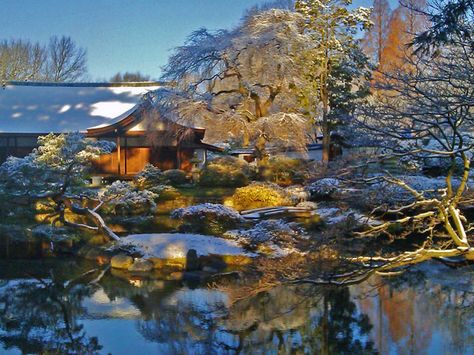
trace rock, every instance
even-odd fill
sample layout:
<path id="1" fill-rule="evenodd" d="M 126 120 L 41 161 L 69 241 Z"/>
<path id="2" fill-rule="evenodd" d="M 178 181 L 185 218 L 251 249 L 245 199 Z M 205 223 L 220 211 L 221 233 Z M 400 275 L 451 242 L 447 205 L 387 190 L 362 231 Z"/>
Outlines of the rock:
<path id="1" fill-rule="evenodd" d="M 296 207 L 306 208 L 307 209 L 316 210 L 318 206 L 316 202 L 308 201 L 304 201 L 297 204 Z"/>
<path id="2" fill-rule="evenodd" d="M 133 272 L 149 272 L 153 270 L 154 266 L 152 262 L 148 260 L 144 259 L 136 259 L 133 264 L 128 269 L 128 271 Z"/>
<path id="3" fill-rule="evenodd" d="M 119 254 L 114 256 L 111 260 L 111 264 L 112 268 L 123 269 L 129 269 L 133 264 L 133 258 L 127 255 L 123 254 Z"/>
<path id="4" fill-rule="evenodd" d="M 159 233 L 157 234 L 138 234 L 132 235 L 122 238 L 122 245 L 127 246 L 131 248 L 142 255 L 146 255 L 146 259 L 155 258 L 159 258 L 169 260 L 174 259 L 185 260 L 186 254 L 190 249 L 194 249 L 200 256 L 215 255 L 241 255 L 251 257 L 256 255 L 245 251 L 244 248 L 235 241 L 211 236 L 193 234 L 171 233 Z"/>
<path id="5" fill-rule="evenodd" d="M 186 269 L 187 271 L 191 271 L 198 270 L 200 266 L 199 259 L 197 253 L 195 249 L 189 249 L 186 255 Z"/>
<path id="6" fill-rule="evenodd" d="M 52 227 L 54 226 L 49 225 L 45 225 L 41 224 L 31 229 L 31 233 L 34 238 L 39 238 L 47 240 L 52 240 L 56 241 L 61 240 L 68 239 L 68 231 L 64 228 Z"/>
<path id="7" fill-rule="evenodd" d="M 177 281 L 182 280 L 184 276 L 184 272 L 178 271 L 170 273 L 168 277 L 166 278 L 169 280 L 173 280 Z"/>
<path id="8" fill-rule="evenodd" d="M 214 268 L 209 266 L 204 266 L 202 270 L 207 273 L 214 274 L 215 274 L 219 271 L 218 270 Z"/>

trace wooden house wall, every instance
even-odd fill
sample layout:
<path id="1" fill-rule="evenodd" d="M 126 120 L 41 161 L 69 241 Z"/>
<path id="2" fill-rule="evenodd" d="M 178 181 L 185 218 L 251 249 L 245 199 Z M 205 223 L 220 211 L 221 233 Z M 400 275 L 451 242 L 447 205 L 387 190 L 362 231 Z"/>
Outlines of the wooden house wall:
<path id="1" fill-rule="evenodd" d="M 148 147 L 121 147 L 120 156 L 120 174 L 118 170 L 118 151 L 116 149 L 109 154 L 102 155 L 94 164 L 94 171 L 99 174 L 114 175 L 134 175 L 141 171 L 148 162 L 163 170 L 175 169 L 178 168 L 177 151 L 175 147 L 158 147 L 154 148 Z M 179 169 L 187 171 L 191 170 L 192 166 L 192 160 L 194 153 L 194 149 L 188 148 L 180 149 L 179 155 L 180 159 L 180 164 Z"/>

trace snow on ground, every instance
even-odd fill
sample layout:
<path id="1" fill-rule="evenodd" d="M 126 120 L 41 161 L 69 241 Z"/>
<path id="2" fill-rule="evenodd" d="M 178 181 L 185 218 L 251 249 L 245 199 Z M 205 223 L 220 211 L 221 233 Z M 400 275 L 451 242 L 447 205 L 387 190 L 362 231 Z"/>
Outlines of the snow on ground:
<path id="1" fill-rule="evenodd" d="M 318 208 L 316 212 L 327 224 L 335 224 L 341 222 L 345 220 L 351 216 L 353 219 L 359 223 L 364 224 L 376 225 L 381 224 L 381 221 L 371 218 L 356 211 L 351 209 L 344 211 L 338 208 Z"/>
<path id="2" fill-rule="evenodd" d="M 170 233 L 161 233 L 157 234 L 140 234 L 130 235 L 122 239 L 123 243 L 134 246 L 141 250 L 144 254 L 145 259 L 155 257 L 165 259 L 182 258 L 186 257 L 188 250 L 195 249 L 198 255 L 208 255 L 212 254 L 223 255 L 236 255 L 255 256 L 255 254 L 247 252 L 235 241 L 215 237 L 196 234 Z"/>

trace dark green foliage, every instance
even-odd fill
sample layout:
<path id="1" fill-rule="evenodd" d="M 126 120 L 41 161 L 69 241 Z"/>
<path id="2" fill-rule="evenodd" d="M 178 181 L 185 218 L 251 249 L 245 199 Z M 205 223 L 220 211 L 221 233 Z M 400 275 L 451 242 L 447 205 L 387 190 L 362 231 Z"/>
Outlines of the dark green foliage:
<path id="1" fill-rule="evenodd" d="M 169 169 L 171 170 L 166 170 L 164 173 L 165 178 L 169 181 L 169 184 L 173 186 L 177 186 L 185 184 L 188 182 L 187 179 L 186 174 L 184 171 L 176 169 Z"/>
<path id="2" fill-rule="evenodd" d="M 230 156 L 223 157 L 217 158 L 208 163 L 203 169 L 200 174 L 199 183 L 202 186 L 217 187 L 239 187 L 247 185 L 249 181 L 250 169 L 247 162 Z"/>
<path id="3" fill-rule="evenodd" d="M 261 163 L 259 167 L 259 178 L 264 181 L 268 181 L 283 185 L 302 184 L 308 175 L 308 168 L 307 164 L 304 160 L 291 158 L 284 156 L 275 156 Z"/>

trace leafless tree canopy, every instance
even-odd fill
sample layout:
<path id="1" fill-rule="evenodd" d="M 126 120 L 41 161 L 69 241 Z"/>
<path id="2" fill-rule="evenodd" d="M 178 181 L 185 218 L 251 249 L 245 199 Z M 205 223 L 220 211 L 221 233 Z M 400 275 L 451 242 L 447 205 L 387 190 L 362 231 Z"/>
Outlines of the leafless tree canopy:
<path id="1" fill-rule="evenodd" d="M 0 78 L 2 81 L 9 80 L 42 80 L 44 73 L 44 64 L 46 61 L 46 50 L 38 43 L 33 44 L 27 41 L 12 41 L 4 41 L 0 43 Z"/>
<path id="2" fill-rule="evenodd" d="M 33 43 L 29 41 L 15 40 L 0 42 L 0 79 L 3 81 L 13 80 L 26 81 L 52 81 L 56 82 L 73 81 L 77 81 L 83 78 L 87 71 L 86 62 L 86 50 L 80 47 L 69 37 L 61 36 L 63 37 L 52 37 L 49 42 L 48 46 L 44 46 L 38 43 Z"/>
<path id="3" fill-rule="evenodd" d="M 54 36 L 50 40 L 48 47 L 48 57 L 46 73 L 48 80 L 56 82 L 75 81 L 81 78 L 86 72 L 86 50 L 77 46 L 73 40 L 69 37 L 58 37 Z"/>
<path id="4" fill-rule="evenodd" d="M 370 136 L 378 137 L 380 142 L 395 156 L 408 158 L 413 162 L 429 159 L 437 159 L 445 162 L 447 166 L 446 185 L 444 189 L 434 192 L 415 189 L 401 179 L 393 176 L 382 176 L 374 178 L 400 186 L 411 194 L 413 200 L 406 205 L 392 209 L 386 212 L 400 218 L 371 228 L 366 234 L 390 233 L 389 229 L 396 225 L 402 225 L 406 229 L 426 236 L 426 243 L 421 249 L 389 260 L 379 258 L 378 262 L 387 262 L 387 267 L 422 261 L 434 257 L 465 255 L 469 259 L 474 259 L 474 252 L 472 236 L 473 226 L 458 207 L 467 188 L 474 145 L 474 66 L 471 43 L 461 36 L 455 41 L 440 50 L 437 57 L 419 55 L 411 58 L 408 66 L 397 72 L 384 73 L 384 80 L 378 83 L 380 91 L 371 106 L 363 109 L 359 117 L 361 126 L 368 130 Z M 440 244 L 435 242 L 435 237 L 445 241 Z"/>

